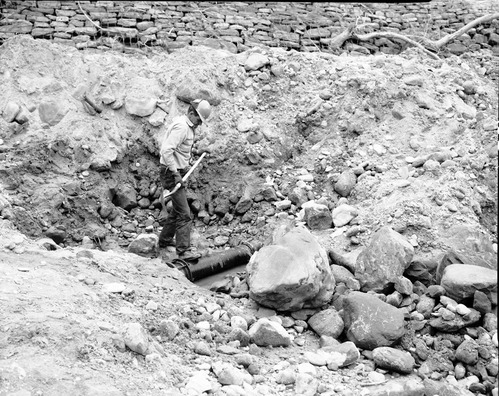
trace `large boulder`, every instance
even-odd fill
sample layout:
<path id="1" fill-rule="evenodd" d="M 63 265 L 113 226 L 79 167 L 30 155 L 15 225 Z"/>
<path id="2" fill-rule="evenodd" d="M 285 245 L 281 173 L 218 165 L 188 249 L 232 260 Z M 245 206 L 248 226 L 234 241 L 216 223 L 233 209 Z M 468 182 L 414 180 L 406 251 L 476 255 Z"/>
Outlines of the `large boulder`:
<path id="1" fill-rule="evenodd" d="M 450 382 L 444 381 L 436 381 L 429 378 L 424 378 L 423 383 L 424 388 L 421 394 L 430 395 L 460 396 L 472 396 L 476 394 L 464 387 L 464 385 L 459 383 L 455 384 Z M 466 48 L 465 46 L 462 47 Z M 467 51 L 467 49 L 464 50 Z"/>
<path id="2" fill-rule="evenodd" d="M 21 110 L 21 106 L 15 102 L 11 101 L 9 101 L 5 106 L 2 113 L 4 120 L 9 123 L 15 121 L 16 117 Z"/>
<path id="3" fill-rule="evenodd" d="M 128 114 L 134 115 L 142 117 L 146 117 L 152 115 L 156 108 L 157 103 L 157 99 L 153 97 L 137 97 L 127 96 L 125 99 L 125 108 Z"/>
<path id="4" fill-rule="evenodd" d="M 293 204 L 299 208 L 301 208 L 304 203 L 308 202 L 308 197 L 306 189 L 298 186 L 293 188 L 291 192 L 288 193 L 288 197 L 289 199 L 292 203 Z"/>
<path id="5" fill-rule="evenodd" d="M 128 323 L 125 328 L 124 334 L 123 336 L 125 344 L 128 348 L 137 353 L 146 356 L 150 345 L 148 334 L 140 323 Z"/>
<path id="6" fill-rule="evenodd" d="M 446 266 L 453 264 L 467 264 L 474 265 L 495 270 L 497 271 L 497 254 L 494 249 L 493 242 L 489 236 L 473 226 L 464 224 L 459 224 L 445 230 L 445 234 L 440 239 L 441 243 L 447 247 L 446 255 L 439 263 L 436 272 L 436 278 L 439 283 Z"/>
<path id="7" fill-rule="evenodd" d="M 351 192 L 355 186 L 357 181 L 357 178 L 355 174 L 352 169 L 348 169 L 341 173 L 338 180 L 334 185 L 334 190 L 343 197 L 347 197 Z"/>
<path id="8" fill-rule="evenodd" d="M 149 257 L 153 258 L 157 257 L 159 253 L 158 246 L 158 236 L 154 234 L 140 234 L 129 244 L 128 248 L 128 252 L 136 254 L 145 257 Z"/>
<path id="9" fill-rule="evenodd" d="M 254 71 L 259 69 L 269 64 L 270 64 L 270 62 L 269 58 L 265 55 L 258 53 L 253 53 L 248 56 L 248 57 L 245 62 L 244 66 L 246 71 Z"/>
<path id="10" fill-rule="evenodd" d="M 305 214 L 304 219 L 308 227 L 312 230 L 323 230 L 328 229 L 332 227 L 333 219 L 331 213 L 329 209 L 326 205 L 320 204 L 314 202 L 306 206 L 306 208 L 304 204 L 304 210 Z"/>
<path id="11" fill-rule="evenodd" d="M 441 284 L 445 289 L 448 296 L 459 302 L 474 297 L 475 291 L 480 291 L 484 293 L 490 298 L 492 302 L 497 303 L 497 271 L 492 269 L 466 264 L 453 264 L 446 267 L 441 280 Z"/>
<path id="12" fill-rule="evenodd" d="M 354 207 L 350 205 L 346 204 L 342 204 L 333 209 L 332 213 L 333 223 L 335 227 L 342 227 L 350 223 L 358 214 L 358 210 Z"/>
<path id="13" fill-rule="evenodd" d="M 116 192 L 113 198 L 113 204 L 124 209 L 128 211 L 138 206 L 137 201 L 137 195 L 136 191 L 134 187 L 128 184 L 123 184 L 125 185 L 120 186 Z"/>
<path id="14" fill-rule="evenodd" d="M 373 350 L 373 359 L 377 367 L 387 370 L 396 372 L 404 374 L 409 374 L 413 371 L 415 364 L 415 360 L 409 352 L 389 347 L 378 347 Z"/>
<path id="15" fill-rule="evenodd" d="M 328 252 L 329 257 L 332 263 L 342 266 L 349 270 L 351 273 L 355 273 L 356 269 L 356 264 L 359 254 L 366 248 L 361 247 L 356 249 L 349 252 L 345 252 L 331 248 Z"/>
<path id="16" fill-rule="evenodd" d="M 281 311 L 294 311 L 304 308 L 320 307 L 330 301 L 334 291 L 335 284 L 331 271 L 327 254 L 316 238 L 305 227 L 301 226 L 292 229 L 274 239 L 274 243 L 263 247 L 252 256 L 247 266 L 250 297 L 261 305 Z"/>
<path id="17" fill-rule="evenodd" d="M 415 254 L 410 265 L 404 273 L 404 275 L 413 281 L 419 281 L 426 285 L 438 283 L 436 279 L 437 269 L 438 267 L 446 256 L 446 252 L 438 249 L 434 249 L 429 252 L 415 252 Z"/>
<path id="18" fill-rule="evenodd" d="M 385 226 L 375 233 L 369 246 L 364 249 L 359 255 L 356 262 L 355 276 L 360 282 L 362 291 L 383 291 L 396 282 L 400 278 L 411 263 L 414 253 L 414 248 L 403 236 L 389 227 Z"/>
<path id="19" fill-rule="evenodd" d="M 108 171 L 112 169 L 112 163 L 117 162 L 124 156 L 123 147 L 118 147 L 105 139 L 99 140 L 97 142 L 96 148 L 89 160 L 91 169 L 99 172 Z"/>
<path id="20" fill-rule="evenodd" d="M 323 335 L 332 337 L 336 339 L 341 335 L 344 329 L 344 323 L 342 318 L 340 314 L 334 308 L 330 308 L 320 311 L 315 314 L 308 320 L 308 324 L 319 336 L 323 336 Z"/>
<path id="21" fill-rule="evenodd" d="M 39 105 L 38 110 L 39 116 L 42 122 L 46 123 L 51 126 L 58 124 L 64 117 L 68 111 L 68 110 L 63 101 L 48 100 L 43 102 Z"/>
<path id="22" fill-rule="evenodd" d="M 474 326 L 480 321 L 481 317 L 481 313 L 473 308 L 469 308 L 469 312 L 462 315 L 456 312 L 451 318 L 442 316 L 434 317 L 428 321 L 429 326 L 438 331 L 442 332 L 453 333 L 465 328 Z"/>
<path id="23" fill-rule="evenodd" d="M 325 346 L 319 349 L 317 352 L 326 356 L 326 360 L 328 364 L 329 369 L 331 364 L 337 367 L 344 367 L 349 365 L 358 361 L 360 357 L 360 353 L 354 343 L 350 341 L 345 342 L 337 345 L 333 345 Z"/>
<path id="24" fill-rule="evenodd" d="M 331 270 L 336 283 L 344 283 L 349 289 L 354 290 L 360 290 L 360 283 L 348 269 L 340 265 L 332 264 L 331 266 Z"/>
<path id="25" fill-rule="evenodd" d="M 289 346 L 291 343 L 291 337 L 284 327 L 279 323 L 272 321 L 267 318 L 261 318 L 251 326 L 248 333 L 251 339 L 256 345 L 263 346 Z"/>
<path id="26" fill-rule="evenodd" d="M 213 81 L 208 80 L 202 82 L 200 78 L 192 73 L 181 76 L 177 83 L 178 89 L 176 93 L 176 97 L 183 102 L 188 103 L 195 99 L 203 99 L 208 101 L 212 106 L 216 106 L 220 104 L 223 98 L 221 92 Z"/>
<path id="27" fill-rule="evenodd" d="M 404 316 L 403 312 L 397 308 L 380 300 L 371 294 L 353 291 L 344 297 L 343 306 L 343 316 L 345 327 L 345 334 L 350 341 L 354 342 L 357 347 L 370 350 L 383 346 L 390 346 L 397 342 L 405 333 L 404 324 L 405 326 Z"/>

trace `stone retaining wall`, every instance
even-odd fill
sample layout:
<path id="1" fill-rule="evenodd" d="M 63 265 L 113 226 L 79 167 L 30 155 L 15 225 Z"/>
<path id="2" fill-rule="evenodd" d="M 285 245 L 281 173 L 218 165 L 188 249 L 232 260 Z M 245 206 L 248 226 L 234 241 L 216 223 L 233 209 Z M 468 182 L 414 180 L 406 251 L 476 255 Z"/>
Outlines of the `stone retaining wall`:
<path id="1" fill-rule="evenodd" d="M 203 44 L 217 48 L 224 48 L 235 53 L 260 45 L 305 51 L 341 52 L 333 47 L 335 37 L 349 26 L 366 23 L 371 24 L 364 32 L 383 31 L 399 33 L 405 35 L 419 35 L 434 40 L 456 31 L 478 17 L 499 11 L 499 1 L 475 1 L 459 0 L 433 1 L 426 3 L 393 3 L 277 2 L 194 2 L 172 1 L 21 1 L 0 0 L 0 42 L 17 34 L 30 34 L 35 38 L 48 39 L 80 48 L 120 49 L 125 51 L 158 46 L 171 50 L 189 45 Z M 456 54 L 488 48 L 499 56 L 499 19 L 491 23 L 478 26 L 445 47 L 445 51 Z M 356 42 L 349 39 L 343 46 L 341 51 L 398 53 L 407 47 L 407 42 L 395 39 L 379 38 L 368 41 Z"/>

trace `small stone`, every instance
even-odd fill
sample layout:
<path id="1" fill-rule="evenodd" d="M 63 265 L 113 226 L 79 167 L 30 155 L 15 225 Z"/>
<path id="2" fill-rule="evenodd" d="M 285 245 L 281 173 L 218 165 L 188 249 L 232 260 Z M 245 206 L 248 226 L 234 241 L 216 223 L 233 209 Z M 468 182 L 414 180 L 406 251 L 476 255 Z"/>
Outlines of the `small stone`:
<path id="1" fill-rule="evenodd" d="M 104 284 L 102 288 L 103 292 L 108 293 L 119 293 L 123 292 L 126 288 L 126 286 L 122 283 L 107 283 L 109 284 Z"/>
<path id="2" fill-rule="evenodd" d="M 189 394 L 205 394 L 205 392 L 211 393 L 212 387 L 209 376 L 207 371 L 200 371 L 195 373 L 189 378 L 185 387 Z"/>
<path id="3" fill-rule="evenodd" d="M 463 84 L 464 93 L 468 95 L 472 95 L 476 93 L 477 91 L 476 84 L 474 81 L 468 80 L 469 81 L 465 81 Z"/>
<path id="4" fill-rule="evenodd" d="M 310 352 L 305 352 L 304 356 L 312 365 L 319 366 L 325 366 L 327 363 L 326 355 L 309 351 Z"/>
<path id="5" fill-rule="evenodd" d="M 230 321 L 231 323 L 231 327 L 234 328 L 239 328 L 245 331 L 248 330 L 248 324 L 246 320 L 243 317 L 235 315 L 233 316 L 232 316 Z"/>
<path id="6" fill-rule="evenodd" d="M 145 308 L 148 310 L 150 310 L 154 311 L 158 309 L 158 305 L 157 303 L 153 301 L 149 301 Z"/>
<path id="7" fill-rule="evenodd" d="M 173 340 L 180 330 L 179 326 L 174 322 L 172 320 L 164 319 L 160 324 L 160 329 L 162 333 L 162 337 L 163 335 L 167 338 L 166 339 L 170 341 Z"/>
<path id="8" fill-rule="evenodd" d="M 217 352 L 219 352 L 226 355 L 235 355 L 240 352 L 238 348 L 237 350 L 237 347 L 229 345 L 222 345 L 217 348 Z"/>
<path id="9" fill-rule="evenodd" d="M 206 331 L 210 330 L 210 322 L 206 321 L 202 321 L 198 323 L 195 326 L 198 331 Z"/>
<path id="10" fill-rule="evenodd" d="M 3 114 L 2 112 L 3 117 L 7 123 L 13 122 L 18 114 L 20 112 L 21 108 L 17 103 L 11 101 L 7 103 L 7 104 L 3 110 Z"/>
<path id="11" fill-rule="evenodd" d="M 162 125 L 167 115 L 167 113 L 161 109 L 160 108 L 156 108 L 154 112 L 149 116 L 148 121 L 152 126 L 158 127 Z"/>
<path id="12" fill-rule="evenodd" d="M 453 320 L 455 317 L 455 313 L 447 309 L 443 308 L 439 310 L 439 314 L 440 313 L 443 320 L 447 320 L 448 321 Z"/>
<path id="13" fill-rule="evenodd" d="M 454 369 L 455 377 L 457 380 L 463 379 L 465 377 L 466 373 L 466 369 L 464 365 L 460 362 L 459 362 L 455 365 Z"/>
<path id="14" fill-rule="evenodd" d="M 148 335 L 144 328 L 138 323 L 131 323 L 127 325 L 124 336 L 124 341 L 126 346 L 133 351 L 146 356 L 149 346 Z"/>
<path id="15" fill-rule="evenodd" d="M 481 383 L 471 383 L 469 387 L 469 391 L 475 393 L 485 394 L 487 393 L 487 389 L 485 385 Z"/>
<path id="16" fill-rule="evenodd" d="M 283 370 L 278 373 L 276 378 L 276 382 L 280 384 L 287 385 L 294 384 L 296 379 L 296 375 L 294 371 L 290 368 Z"/>
<path id="17" fill-rule="evenodd" d="M 458 304 L 456 308 L 456 313 L 463 316 L 466 315 L 470 314 L 471 310 L 466 306 L 463 304 Z"/>
<path id="18" fill-rule="evenodd" d="M 211 356 L 212 353 L 209 346 L 206 342 L 202 341 L 198 342 L 197 342 L 194 347 L 194 352 L 200 355 L 207 356 Z"/>
<path id="19" fill-rule="evenodd" d="M 381 383 L 385 381 L 385 375 L 381 373 L 375 371 L 371 371 L 367 376 L 371 383 Z"/>
<path id="20" fill-rule="evenodd" d="M 28 122 L 29 118 L 28 117 L 29 113 L 28 112 L 25 108 L 21 108 L 21 109 L 18 113 L 15 118 L 15 121 L 20 124 L 24 124 L 24 123 Z"/>

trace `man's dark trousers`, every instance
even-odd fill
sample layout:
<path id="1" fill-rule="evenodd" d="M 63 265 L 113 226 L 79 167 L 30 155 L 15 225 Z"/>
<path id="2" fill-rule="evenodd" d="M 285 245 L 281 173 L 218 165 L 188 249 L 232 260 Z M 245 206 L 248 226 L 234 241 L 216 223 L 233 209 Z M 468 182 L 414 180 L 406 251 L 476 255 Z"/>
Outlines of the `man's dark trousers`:
<path id="1" fill-rule="evenodd" d="M 163 228 L 159 236 L 159 242 L 160 246 L 172 241 L 175 235 L 176 250 L 179 255 L 190 248 L 190 239 L 192 223 L 192 215 L 188 204 L 185 187 L 183 186 L 176 192 L 170 196 L 172 201 L 172 210 L 168 213 L 168 217 L 161 224 Z M 163 189 L 167 189 L 171 191 L 175 186 L 173 172 L 163 165 L 160 165 L 160 179 Z M 183 177 L 187 171 L 179 169 L 179 172 Z"/>

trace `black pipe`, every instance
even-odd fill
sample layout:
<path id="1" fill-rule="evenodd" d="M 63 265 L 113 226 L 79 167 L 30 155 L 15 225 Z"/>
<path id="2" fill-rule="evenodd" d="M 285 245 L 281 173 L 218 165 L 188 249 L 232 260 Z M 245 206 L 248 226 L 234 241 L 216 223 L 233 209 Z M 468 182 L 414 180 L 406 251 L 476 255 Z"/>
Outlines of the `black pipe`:
<path id="1" fill-rule="evenodd" d="M 209 256 L 201 257 L 196 263 L 190 263 L 184 260 L 179 259 L 175 259 L 170 263 L 166 263 L 171 267 L 181 270 L 191 282 L 210 276 L 241 265 L 247 264 L 252 255 L 257 249 L 249 243 L 243 243 L 243 244 L 239 246 L 213 254 Z"/>

